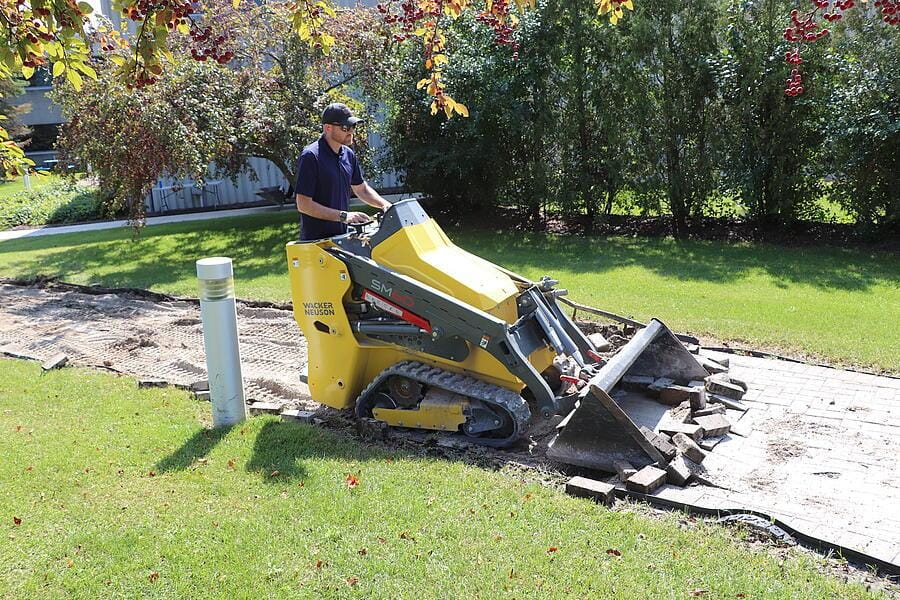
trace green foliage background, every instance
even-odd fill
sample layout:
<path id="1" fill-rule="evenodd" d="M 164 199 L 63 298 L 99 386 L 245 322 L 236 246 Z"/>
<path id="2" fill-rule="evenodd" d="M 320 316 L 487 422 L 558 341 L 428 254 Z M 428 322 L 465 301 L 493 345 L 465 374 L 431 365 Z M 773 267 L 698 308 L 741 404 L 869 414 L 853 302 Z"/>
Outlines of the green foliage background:
<path id="1" fill-rule="evenodd" d="M 470 108 L 471 118 L 447 120 L 430 117 L 427 100 L 407 85 L 424 74 L 416 53 L 410 50 L 392 94 L 388 134 L 394 159 L 406 172 L 408 186 L 443 199 L 461 212 L 503 204 L 535 223 L 555 213 L 581 219 L 588 229 L 616 209 L 670 215 L 677 235 L 694 219 L 724 214 L 746 216 L 762 226 L 780 225 L 797 219 L 828 220 L 827 208 L 836 202 L 855 219 L 860 232 L 888 234 L 900 225 L 898 162 L 900 142 L 900 82 L 895 69 L 900 31 L 857 11 L 848 11 L 848 18 L 832 27 L 833 34 L 804 50 L 805 94 L 792 99 L 784 94 L 784 80 L 791 72 L 783 57 L 791 46 L 781 37 L 793 3 L 787 0 L 732 1 L 666 0 L 638 3 L 635 13 L 614 27 L 595 16 L 586 3 L 544 0 L 523 18 L 519 32 L 519 61 L 512 61 L 511 50 L 495 46 L 486 31 L 471 20 L 461 20 L 452 26 L 452 59 L 444 74 L 450 90 Z"/>

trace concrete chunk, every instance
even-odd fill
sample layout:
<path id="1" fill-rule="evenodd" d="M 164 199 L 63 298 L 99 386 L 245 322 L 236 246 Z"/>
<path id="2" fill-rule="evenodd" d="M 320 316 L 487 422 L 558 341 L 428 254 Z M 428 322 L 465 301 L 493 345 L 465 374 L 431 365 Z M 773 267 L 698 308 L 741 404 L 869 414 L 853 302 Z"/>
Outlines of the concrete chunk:
<path id="1" fill-rule="evenodd" d="M 196 400 L 201 401 L 210 401 L 210 391 L 195 391 L 194 394 Z"/>
<path id="2" fill-rule="evenodd" d="M 254 402 L 248 405 L 248 410 L 251 415 L 268 414 L 277 414 L 281 412 L 282 406 L 279 404 L 268 402 Z"/>
<path id="3" fill-rule="evenodd" d="M 676 382 L 672 379 L 668 378 L 657 378 L 648 388 L 650 392 L 658 394 L 665 388 L 671 386 Z"/>
<path id="4" fill-rule="evenodd" d="M 692 388 L 678 385 L 669 385 L 659 391 L 659 401 L 667 405 L 676 406 L 689 399 L 692 392 Z"/>
<path id="5" fill-rule="evenodd" d="M 209 384 L 207 380 L 200 380 L 190 384 L 190 389 L 193 391 L 209 391 Z"/>
<path id="6" fill-rule="evenodd" d="M 676 448 L 670 443 L 668 439 L 661 436 L 646 427 L 642 426 L 640 430 L 646 438 L 666 460 L 670 460 L 676 454 Z"/>
<path id="7" fill-rule="evenodd" d="M 704 356 L 698 356 L 698 361 L 705 370 L 711 374 L 727 373 L 728 368 L 713 360 L 708 357 Z"/>
<path id="8" fill-rule="evenodd" d="M 744 412 L 748 411 L 748 407 L 740 402 L 717 394 L 709 393 L 708 392 L 707 397 L 709 401 L 721 404 L 727 408 Z"/>
<path id="9" fill-rule="evenodd" d="M 633 491 L 647 494 L 651 493 L 665 483 L 666 477 L 666 472 L 656 467 L 648 465 L 627 479 L 625 483 L 627 489 Z"/>
<path id="10" fill-rule="evenodd" d="M 713 405 L 709 405 L 705 408 L 700 410 L 696 410 L 692 411 L 693 418 L 700 416 L 706 416 L 714 414 L 726 414 L 726 407 L 722 404 L 715 404 Z"/>
<path id="11" fill-rule="evenodd" d="M 740 400 L 746 391 L 740 386 L 732 383 L 726 378 L 722 377 L 710 376 L 706 381 L 706 388 L 709 392 L 735 400 Z"/>
<path id="12" fill-rule="evenodd" d="M 169 383 L 164 380 L 158 379 L 142 379 L 138 381 L 138 388 L 158 388 L 167 387 Z"/>
<path id="13" fill-rule="evenodd" d="M 594 346 L 598 352 L 606 352 L 612 349 L 612 347 L 608 340 L 606 340 L 604 336 L 598 332 L 590 334 L 587 337 Z"/>
<path id="14" fill-rule="evenodd" d="M 696 441 L 700 439 L 704 436 L 704 429 L 699 424 L 679 423 L 668 423 L 660 426 L 660 432 L 673 436 L 678 433 L 683 433 L 689 437 Z"/>
<path id="15" fill-rule="evenodd" d="M 672 437 L 673 443 L 680 452 L 689 459 L 697 463 L 701 463 L 705 459 L 706 455 L 694 441 L 683 433 L 677 433 Z"/>
<path id="16" fill-rule="evenodd" d="M 706 408 L 707 404 L 705 387 L 701 386 L 696 387 L 691 387 L 688 400 L 692 411 L 702 410 Z"/>
<path id="17" fill-rule="evenodd" d="M 576 497 L 589 498 L 604 504 L 611 504 L 615 496 L 614 494 L 615 486 L 599 481 L 583 477 L 577 476 L 569 480 L 566 484 L 565 489 L 567 494 Z"/>
<path id="18" fill-rule="evenodd" d="M 356 421 L 356 429 L 358 434 L 362 437 L 372 439 L 386 439 L 389 434 L 389 425 L 386 423 L 373 418 L 361 418 Z"/>
<path id="19" fill-rule="evenodd" d="M 637 472 L 637 471 L 632 464 L 626 461 L 615 461 L 614 466 L 618 475 L 619 479 L 624 482 L 630 476 Z"/>
<path id="20" fill-rule="evenodd" d="M 697 443 L 699 447 L 705 451 L 709 452 L 713 450 L 717 445 L 725 439 L 725 436 L 720 436 L 718 437 L 708 437 L 701 440 Z"/>
<path id="21" fill-rule="evenodd" d="M 66 365 L 68 361 L 68 356 L 63 353 L 58 353 L 53 356 L 43 363 L 41 366 L 44 371 L 60 368 Z"/>
<path id="22" fill-rule="evenodd" d="M 694 421 L 701 426 L 708 436 L 713 437 L 717 437 L 729 433 L 731 426 L 730 422 L 721 414 L 714 414 L 710 415 L 694 417 Z"/>
<path id="23" fill-rule="evenodd" d="M 315 415 L 313 412 L 296 409 L 292 409 L 288 410 L 285 410 L 280 413 L 282 420 L 287 421 L 294 421 L 311 424 Z"/>
<path id="24" fill-rule="evenodd" d="M 693 474 L 691 467 L 693 463 L 679 453 L 669 464 L 666 470 L 667 478 L 667 482 L 671 484 L 683 487 L 687 485 Z"/>
<path id="25" fill-rule="evenodd" d="M 736 378 L 729 375 L 728 378 L 729 382 L 742 388 L 746 393 L 748 390 L 748 384 L 742 380 Z"/>

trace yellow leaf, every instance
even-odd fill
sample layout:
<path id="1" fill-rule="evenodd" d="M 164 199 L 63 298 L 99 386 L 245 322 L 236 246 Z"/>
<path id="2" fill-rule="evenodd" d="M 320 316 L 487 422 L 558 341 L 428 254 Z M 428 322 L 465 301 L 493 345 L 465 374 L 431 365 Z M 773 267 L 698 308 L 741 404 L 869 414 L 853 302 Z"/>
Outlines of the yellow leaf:
<path id="1" fill-rule="evenodd" d="M 431 113 L 432 115 L 436 115 L 438 110 L 437 101 L 433 100 L 430 107 L 431 109 Z"/>
<path id="2" fill-rule="evenodd" d="M 417 89 L 421 89 L 430 83 L 431 79 L 429 78 L 423 78 L 417 83 L 416 87 Z"/>
<path id="3" fill-rule="evenodd" d="M 66 66 L 62 61 L 53 63 L 52 72 L 53 77 L 59 77 L 65 70 Z"/>
<path id="4" fill-rule="evenodd" d="M 434 55 L 433 60 L 435 65 L 447 64 L 449 61 L 448 57 L 444 54 L 438 54 Z"/>
<path id="5" fill-rule="evenodd" d="M 425 62 L 425 68 L 429 70 L 432 68 L 433 64 L 433 63 L 432 59 L 427 59 Z"/>
<path id="6" fill-rule="evenodd" d="M 83 80 L 81 76 L 76 70 L 72 69 L 68 69 L 66 72 L 66 76 L 70 83 L 72 84 L 76 91 L 80 91 L 82 84 Z"/>
<path id="7" fill-rule="evenodd" d="M 614 11 L 610 13 L 610 23 L 614 25 L 618 22 L 619 18 L 615 11 Z"/>
<path id="8" fill-rule="evenodd" d="M 621 5 L 628 9 L 633 11 L 634 9 L 632 0 L 625 0 L 625 2 Z"/>
<path id="9" fill-rule="evenodd" d="M 179 34 L 186 35 L 190 32 L 190 27 L 187 23 L 181 22 L 176 26 L 176 29 Z"/>
<path id="10" fill-rule="evenodd" d="M 239 8 L 240 4 L 241 4 L 242 0 L 232 0 L 232 5 L 234 9 L 235 9 Z"/>
<path id="11" fill-rule="evenodd" d="M 97 73 L 93 68 L 88 65 L 84 63 L 75 63 L 74 67 L 92 79 L 97 80 Z"/>
<path id="12" fill-rule="evenodd" d="M 22 76 L 26 79 L 30 79 L 34 74 L 34 68 L 30 67 L 24 66 L 22 68 Z"/>
<path id="13" fill-rule="evenodd" d="M 469 112 L 466 106 L 460 103 L 456 103 L 456 111 L 461 115 L 464 117 L 469 117 Z"/>
<path id="14" fill-rule="evenodd" d="M 126 59 L 123 57 L 119 55 L 110 55 L 110 57 L 109 57 L 112 62 L 118 66 L 122 66 L 126 63 Z"/>
<path id="15" fill-rule="evenodd" d="M 447 118 L 451 118 L 453 110 L 449 102 L 445 104 L 444 109 Z"/>

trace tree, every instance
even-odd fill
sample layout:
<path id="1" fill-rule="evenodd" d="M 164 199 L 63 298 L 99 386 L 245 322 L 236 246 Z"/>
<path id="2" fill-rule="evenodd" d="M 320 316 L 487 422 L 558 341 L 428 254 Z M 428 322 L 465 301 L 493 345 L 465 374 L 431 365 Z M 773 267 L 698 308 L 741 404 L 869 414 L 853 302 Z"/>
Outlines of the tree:
<path id="1" fill-rule="evenodd" d="M 293 183 L 293 163 L 303 146 L 315 139 L 320 130 L 320 113 L 326 103 L 336 100 L 359 104 L 340 90 L 355 81 L 368 82 L 372 73 L 381 73 L 382 61 L 376 61 L 377 68 L 353 70 L 362 58 L 349 50 L 327 56 L 312 50 L 291 32 L 285 8 L 260 4 L 245 11 L 243 21 L 223 24 L 241 37 L 230 65 L 223 60 L 195 60 L 196 50 L 186 36 L 174 35 L 169 53 L 170 68 L 152 84 L 133 86 L 118 75 L 127 50 L 114 38 L 106 42 L 121 49 L 97 62 L 98 79 L 85 82 L 81 93 L 65 85 L 58 85 L 53 93 L 69 122 L 63 126 L 58 146 L 65 159 L 90 163 L 99 177 L 101 191 L 112 209 L 126 208 L 133 219 L 142 218 L 143 200 L 152 185 L 162 176 L 207 178 L 207 165 L 214 164 L 217 176 L 235 177 L 246 169 L 251 156 L 267 158 L 279 168 L 289 183 Z M 347 18 L 335 38 L 371 57 L 377 55 L 367 42 L 372 22 L 371 10 Z M 357 43 L 351 43 L 347 37 L 357 36 Z"/>

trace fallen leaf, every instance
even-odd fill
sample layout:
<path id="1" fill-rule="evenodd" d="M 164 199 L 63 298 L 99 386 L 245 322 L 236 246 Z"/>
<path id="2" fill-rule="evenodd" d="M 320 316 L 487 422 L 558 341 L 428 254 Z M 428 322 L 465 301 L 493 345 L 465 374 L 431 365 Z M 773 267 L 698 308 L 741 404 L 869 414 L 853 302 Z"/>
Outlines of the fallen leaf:
<path id="1" fill-rule="evenodd" d="M 67 559 L 66 565 L 68 569 L 74 567 L 75 562 L 71 559 Z"/>
<path id="2" fill-rule="evenodd" d="M 159 573 L 155 571 L 152 571 L 148 576 L 150 583 L 153 583 L 157 581 L 159 577 Z"/>
<path id="3" fill-rule="evenodd" d="M 150 476 L 151 478 L 156 476 L 156 472 L 154 471 L 150 471 L 148 474 L 149 478 Z"/>
<path id="4" fill-rule="evenodd" d="M 618 549 L 612 548 L 606 550 L 607 555 L 616 556 L 621 556 L 621 552 Z"/>
<path id="5" fill-rule="evenodd" d="M 208 458 L 200 458 L 196 460 L 198 461 L 197 462 L 201 464 L 207 464 L 208 462 Z"/>
<path id="6" fill-rule="evenodd" d="M 354 489 L 359 485 L 359 481 L 357 476 L 351 473 L 348 473 L 346 478 L 345 483 L 349 489 Z"/>
<path id="7" fill-rule="evenodd" d="M 22 521 L 22 519 L 16 516 L 13 516 L 13 521 L 14 525 L 18 526 L 21 525 Z"/>
<path id="8" fill-rule="evenodd" d="M 550 553 L 554 553 L 558 551 L 558 548 L 556 547 L 552 546 L 548 548 L 547 552 Z"/>
<path id="9" fill-rule="evenodd" d="M 22 430 L 22 426 L 21 425 L 17 425 L 16 424 L 15 429 L 16 432 L 20 432 Z"/>
<path id="10" fill-rule="evenodd" d="M 494 540 L 498 542 L 502 540 L 503 538 L 503 536 L 498 534 L 498 535 L 495 536 Z"/>
<path id="11" fill-rule="evenodd" d="M 529 501 L 532 496 L 532 494 L 530 493 L 526 493 L 523 497 L 523 501 Z"/>
<path id="12" fill-rule="evenodd" d="M 27 472 L 33 471 L 33 466 L 29 466 L 24 470 Z"/>
<path id="13" fill-rule="evenodd" d="M 118 469 L 117 472 L 117 474 L 121 476 L 122 475 L 124 474 L 124 470 L 122 469 Z"/>
<path id="14" fill-rule="evenodd" d="M 298 484 L 298 487 L 304 487 L 305 485 L 306 484 L 302 481 L 301 480 Z"/>
<path id="15" fill-rule="evenodd" d="M 399 534 L 399 538 L 401 539 L 408 540 L 414 542 L 416 541 L 415 537 L 411 536 L 408 532 L 404 531 Z"/>
<path id="16" fill-rule="evenodd" d="M 367 554 L 367 548 L 363 547 L 358 552 L 359 555 L 362 556 L 366 556 Z"/>
<path id="17" fill-rule="evenodd" d="M 377 539 L 379 542 L 379 543 L 383 544 L 386 543 L 386 539 L 384 537 L 378 536 Z"/>
<path id="18" fill-rule="evenodd" d="M 316 569 L 321 570 L 325 565 L 325 563 L 320 559 L 316 561 L 315 566 Z"/>
<path id="19" fill-rule="evenodd" d="M 699 588 L 696 588 L 689 592 L 689 595 L 694 597 L 698 597 L 706 594 L 708 590 Z"/>
<path id="20" fill-rule="evenodd" d="M 745 593 L 737 593 L 736 596 L 738 598 L 745 598 L 749 596 Z"/>
<path id="21" fill-rule="evenodd" d="M 508 576 L 509 579 L 513 579 L 517 577 L 516 576 L 513 568 L 511 568 L 509 573 Z"/>
<path id="22" fill-rule="evenodd" d="M 280 475 L 280 471 L 276 470 L 274 470 L 270 473 L 270 477 L 275 478 L 273 477 L 277 477 Z"/>
<path id="23" fill-rule="evenodd" d="M 107 367 L 111 367 L 113 363 L 109 360 L 104 360 L 103 363 L 103 365 Z"/>
<path id="24" fill-rule="evenodd" d="M 227 467 L 230 469 L 234 469 L 236 464 L 235 459 L 229 459 L 227 462 Z"/>
<path id="25" fill-rule="evenodd" d="M 358 584 L 359 579 L 356 577 L 350 577 L 346 579 L 347 584 L 351 586 L 354 586 Z"/>

